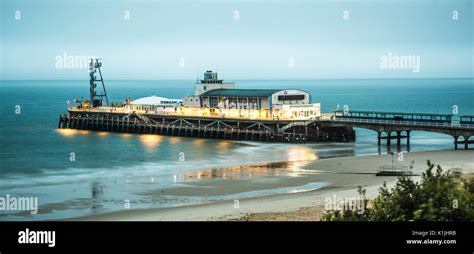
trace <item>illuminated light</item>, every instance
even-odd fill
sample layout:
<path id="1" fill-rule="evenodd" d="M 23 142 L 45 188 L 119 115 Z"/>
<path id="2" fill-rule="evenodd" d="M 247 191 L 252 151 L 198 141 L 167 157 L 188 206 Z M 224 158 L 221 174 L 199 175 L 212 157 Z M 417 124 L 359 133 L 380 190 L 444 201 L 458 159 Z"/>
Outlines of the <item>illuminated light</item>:
<path id="1" fill-rule="evenodd" d="M 90 131 L 88 130 L 78 130 L 78 134 L 85 135 L 90 133 Z"/>
<path id="2" fill-rule="evenodd" d="M 139 136 L 140 141 L 146 146 L 144 147 L 151 148 L 149 149 L 155 148 L 158 146 L 162 139 L 162 137 L 158 135 L 148 134 L 144 134 Z"/>
<path id="3" fill-rule="evenodd" d="M 177 181 L 177 175 L 174 175 L 173 178 L 173 182 L 176 183 Z"/>
<path id="4" fill-rule="evenodd" d="M 100 136 L 108 136 L 109 134 L 109 132 L 98 132 L 97 135 Z"/>
<path id="5" fill-rule="evenodd" d="M 152 182 L 154 182 L 155 178 L 153 177 L 151 177 L 150 180 Z"/>

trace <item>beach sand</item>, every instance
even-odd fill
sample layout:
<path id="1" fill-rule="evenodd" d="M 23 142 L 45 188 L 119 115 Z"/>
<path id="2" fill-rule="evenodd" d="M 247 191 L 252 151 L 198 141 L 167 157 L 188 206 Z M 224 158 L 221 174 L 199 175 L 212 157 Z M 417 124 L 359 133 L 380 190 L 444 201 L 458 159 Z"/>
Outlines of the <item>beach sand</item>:
<path id="1" fill-rule="evenodd" d="M 299 173 L 294 176 L 275 176 L 267 177 L 256 186 L 242 180 L 197 182 L 188 186 L 171 190 L 169 194 L 178 195 L 210 195 L 226 195 L 258 189 L 287 186 L 300 186 L 311 183 L 328 183 L 328 185 L 316 190 L 282 194 L 236 200 L 211 202 L 207 203 L 166 208 L 140 209 L 125 209 L 121 211 L 78 218 L 72 220 L 115 221 L 216 221 L 234 220 L 267 221 L 319 221 L 324 212 L 325 199 L 330 198 L 358 197 L 357 186 L 365 187 L 367 198 L 371 199 L 377 196 L 378 190 L 385 181 L 390 188 L 396 183 L 397 177 L 376 177 L 375 172 L 378 166 L 391 165 L 392 161 L 392 155 L 368 155 L 370 156 L 344 157 L 308 161 L 299 161 L 293 162 L 288 166 Z M 405 153 L 402 161 L 398 161 L 397 154 L 393 158 L 396 162 L 407 166 L 413 163 L 413 172 L 419 174 L 427 169 L 426 161 L 430 160 L 437 165 L 441 165 L 444 171 L 455 169 L 467 174 L 474 172 L 474 151 L 456 150 L 458 151 L 433 151 Z M 413 178 L 420 179 L 419 175 Z"/>

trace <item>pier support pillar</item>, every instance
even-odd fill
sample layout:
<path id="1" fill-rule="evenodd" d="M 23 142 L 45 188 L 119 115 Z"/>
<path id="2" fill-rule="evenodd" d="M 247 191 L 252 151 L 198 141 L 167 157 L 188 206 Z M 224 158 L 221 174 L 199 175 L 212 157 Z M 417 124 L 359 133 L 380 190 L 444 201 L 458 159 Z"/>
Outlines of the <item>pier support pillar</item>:
<path id="1" fill-rule="evenodd" d="M 397 146 L 400 147 L 401 143 L 401 131 L 396 131 L 397 137 Z"/>
<path id="2" fill-rule="evenodd" d="M 62 116 L 61 114 L 59 118 L 58 129 L 61 128 L 62 122 Z"/>
<path id="3" fill-rule="evenodd" d="M 378 146 L 381 146 L 381 132 L 377 132 L 377 138 Z"/>
<path id="4" fill-rule="evenodd" d="M 390 131 L 388 132 L 387 133 L 387 146 L 391 146 L 391 131 Z"/>
<path id="5" fill-rule="evenodd" d="M 408 147 L 410 144 L 410 132 L 412 131 L 408 130 L 406 131 L 407 145 Z"/>
<path id="6" fill-rule="evenodd" d="M 454 140 L 454 149 L 457 150 L 458 148 L 458 136 L 453 136 Z"/>
<path id="7" fill-rule="evenodd" d="M 464 136 L 464 149 L 467 150 L 469 149 L 469 137 L 468 136 Z"/>

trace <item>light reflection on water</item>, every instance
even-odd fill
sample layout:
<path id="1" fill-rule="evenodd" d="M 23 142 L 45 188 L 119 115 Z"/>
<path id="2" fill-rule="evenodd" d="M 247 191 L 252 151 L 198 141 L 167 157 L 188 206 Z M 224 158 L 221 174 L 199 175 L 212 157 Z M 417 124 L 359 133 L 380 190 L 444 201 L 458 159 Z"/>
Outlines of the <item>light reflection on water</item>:
<path id="1" fill-rule="evenodd" d="M 72 137 L 76 135 L 85 135 L 90 133 L 90 131 L 89 130 L 85 130 L 69 129 L 56 129 L 56 132 L 60 134 L 61 136 L 66 137 Z"/>
<path id="2" fill-rule="evenodd" d="M 292 147 L 289 147 L 287 153 L 287 160 L 292 162 L 299 161 L 313 161 L 319 159 L 315 153 L 315 150 L 312 148 L 301 146 L 296 146 Z"/>
<path id="3" fill-rule="evenodd" d="M 122 133 L 121 132 L 120 137 L 124 138 L 128 138 L 126 139 L 133 137 L 134 135 L 130 133 Z"/>
<path id="4" fill-rule="evenodd" d="M 162 140 L 162 136 L 158 135 L 148 134 L 142 134 L 138 136 L 140 137 L 139 138 L 142 143 L 147 149 L 152 150 L 158 146 Z"/>
<path id="5" fill-rule="evenodd" d="M 286 174 L 288 176 L 296 177 L 300 176 L 302 172 L 307 172 L 307 170 L 304 170 L 303 167 L 304 166 L 309 163 L 309 162 L 314 161 L 319 159 L 314 148 L 312 148 L 301 146 L 297 146 L 293 147 L 290 147 L 287 151 L 287 158 L 289 162 L 292 162 L 292 164 L 289 168 L 288 166 Z"/>
<path id="6" fill-rule="evenodd" d="M 216 179 L 240 179 L 264 176 L 286 176 L 297 177 L 302 175 L 300 174 L 312 172 L 303 168 L 303 166 L 311 162 L 319 159 L 312 148 L 300 146 L 295 146 L 293 147 L 289 147 L 286 154 L 287 160 L 282 162 L 262 163 L 258 163 L 247 165 L 232 166 L 219 168 L 211 168 L 201 169 L 197 171 L 183 173 L 179 177 L 180 180 L 185 182 L 190 181 Z M 174 182 L 176 182 L 176 174 L 174 177 Z"/>
<path id="7" fill-rule="evenodd" d="M 107 136 L 111 133 L 103 131 L 100 131 L 96 133 L 98 134 L 96 135 L 104 137 L 105 136 Z"/>
<path id="8" fill-rule="evenodd" d="M 206 168 L 195 171 L 178 174 L 173 175 L 173 182 L 184 181 L 190 181 L 214 179 L 238 179 L 262 176 L 280 176 L 280 175 L 297 177 L 306 172 L 302 167 L 310 162 L 319 159 L 314 148 L 302 146 L 291 146 L 286 148 L 286 153 L 282 158 L 282 162 L 257 163 L 250 165 L 244 165 L 215 168 Z M 161 142 L 165 139 L 173 146 L 183 141 L 182 137 L 171 137 L 152 134 L 141 134 L 119 133 L 120 138 L 128 139 L 132 137 L 137 137 L 140 142 L 147 151 L 154 152 Z M 64 137 L 72 137 L 79 134 L 83 135 L 92 132 L 87 130 L 63 129 L 58 129 L 57 132 Z M 215 144 L 216 148 L 221 151 L 226 151 L 230 149 L 232 142 L 225 140 L 218 140 Z M 198 147 L 206 143 L 206 139 L 195 138 L 191 140 L 191 144 Z M 99 136 L 108 136 L 110 132 L 94 132 Z"/>
<path id="9" fill-rule="evenodd" d="M 182 137 L 168 137 L 168 140 L 170 144 L 177 144 L 181 142 L 182 141 Z"/>
<path id="10" fill-rule="evenodd" d="M 221 150 L 228 150 L 231 143 L 231 142 L 223 140 L 219 142 L 218 141 L 217 147 Z"/>
<path id="11" fill-rule="evenodd" d="M 194 138 L 192 141 L 193 144 L 197 145 L 201 145 L 205 143 L 206 139 L 198 138 Z"/>

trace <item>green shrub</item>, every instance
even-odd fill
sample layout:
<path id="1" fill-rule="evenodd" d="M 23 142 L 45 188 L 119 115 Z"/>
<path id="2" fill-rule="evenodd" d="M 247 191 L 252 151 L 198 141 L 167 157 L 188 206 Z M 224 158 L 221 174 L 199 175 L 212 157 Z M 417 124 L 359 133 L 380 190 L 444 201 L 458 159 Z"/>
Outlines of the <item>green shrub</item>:
<path id="1" fill-rule="evenodd" d="M 369 205 L 369 201 L 365 197 L 365 191 L 360 186 L 358 191 L 364 198 L 364 213 L 360 214 L 355 211 L 332 211 L 325 214 L 324 220 L 337 221 L 470 221 L 474 220 L 474 178 L 464 179 L 458 172 L 452 171 L 443 172 L 442 168 L 438 165 L 434 171 L 435 165 L 428 161 L 427 162 L 428 169 L 422 175 L 420 182 L 416 182 L 407 176 L 400 176 L 394 188 L 388 189 L 385 183 L 379 190 L 379 194 Z"/>

